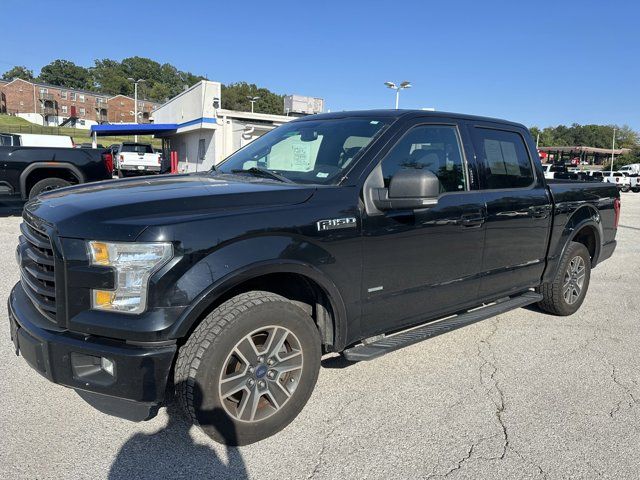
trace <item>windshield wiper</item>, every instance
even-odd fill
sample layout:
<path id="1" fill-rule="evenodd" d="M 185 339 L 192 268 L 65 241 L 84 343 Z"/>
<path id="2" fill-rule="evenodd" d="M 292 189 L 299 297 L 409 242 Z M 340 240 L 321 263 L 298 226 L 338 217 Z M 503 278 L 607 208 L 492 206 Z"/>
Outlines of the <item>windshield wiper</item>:
<path id="1" fill-rule="evenodd" d="M 286 183 L 295 183 L 287 177 L 276 173 L 269 170 L 258 167 L 252 167 L 247 169 L 232 169 L 231 172 L 234 173 L 248 173 L 256 175 L 277 180 Z"/>

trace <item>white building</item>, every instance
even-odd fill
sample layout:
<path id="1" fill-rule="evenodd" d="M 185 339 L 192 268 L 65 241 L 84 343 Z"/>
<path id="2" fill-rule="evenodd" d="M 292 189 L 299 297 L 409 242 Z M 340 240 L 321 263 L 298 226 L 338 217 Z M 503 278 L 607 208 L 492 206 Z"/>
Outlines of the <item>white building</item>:
<path id="1" fill-rule="evenodd" d="M 168 149 L 178 153 L 179 172 L 193 172 L 207 170 L 256 138 L 278 126 L 295 118 L 286 116 L 225 110 L 220 108 L 221 100 L 221 83 L 203 80 L 157 108 L 153 113 L 153 123 L 158 124 L 176 124 L 176 132 L 162 135 L 168 142 Z"/>

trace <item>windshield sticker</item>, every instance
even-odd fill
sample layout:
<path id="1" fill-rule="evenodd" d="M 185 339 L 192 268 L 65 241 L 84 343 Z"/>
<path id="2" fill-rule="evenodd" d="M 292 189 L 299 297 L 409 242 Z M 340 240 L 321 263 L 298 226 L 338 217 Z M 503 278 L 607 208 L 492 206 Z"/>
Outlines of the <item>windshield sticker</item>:
<path id="1" fill-rule="evenodd" d="M 329 175 L 329 173 L 322 172 L 318 172 L 316 176 L 319 178 L 327 178 Z"/>

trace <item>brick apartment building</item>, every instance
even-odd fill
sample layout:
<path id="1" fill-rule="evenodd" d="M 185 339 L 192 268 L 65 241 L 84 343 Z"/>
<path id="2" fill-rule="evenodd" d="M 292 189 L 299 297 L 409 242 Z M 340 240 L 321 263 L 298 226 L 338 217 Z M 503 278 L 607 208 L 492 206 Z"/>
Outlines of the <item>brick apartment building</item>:
<path id="1" fill-rule="evenodd" d="M 113 96 L 82 90 L 65 88 L 58 86 L 34 82 L 30 82 L 20 79 L 15 79 L 11 81 L 0 81 L 0 113 L 13 114 L 42 125 L 58 125 L 75 126 L 81 128 L 90 128 L 92 124 L 109 123 L 134 123 L 134 98 L 122 95 Z M 138 99 L 139 123 L 149 123 L 152 111 L 160 105 L 146 100 Z"/>

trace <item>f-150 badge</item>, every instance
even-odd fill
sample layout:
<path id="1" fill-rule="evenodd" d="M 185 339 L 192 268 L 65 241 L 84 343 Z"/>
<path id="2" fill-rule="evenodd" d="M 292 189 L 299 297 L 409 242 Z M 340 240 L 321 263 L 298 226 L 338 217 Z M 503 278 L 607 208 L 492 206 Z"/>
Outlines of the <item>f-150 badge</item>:
<path id="1" fill-rule="evenodd" d="M 325 231 L 339 229 L 356 227 L 357 221 L 355 217 L 347 217 L 345 218 L 341 218 L 321 220 L 317 222 L 317 231 Z"/>

